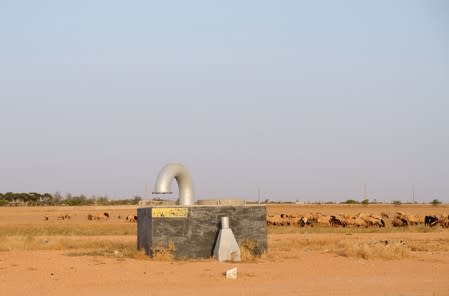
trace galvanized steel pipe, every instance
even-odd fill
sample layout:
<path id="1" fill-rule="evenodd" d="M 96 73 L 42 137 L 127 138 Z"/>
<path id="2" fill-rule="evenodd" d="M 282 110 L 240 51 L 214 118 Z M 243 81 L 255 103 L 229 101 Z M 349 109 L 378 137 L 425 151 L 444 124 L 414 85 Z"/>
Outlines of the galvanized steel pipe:
<path id="1" fill-rule="evenodd" d="M 193 181 L 191 175 L 183 165 L 178 163 L 171 163 L 162 168 L 156 180 L 155 184 L 155 188 L 153 194 L 167 194 L 171 193 L 170 189 L 173 179 L 176 179 L 178 185 L 179 191 L 179 204 L 185 206 L 189 206 L 194 204 L 194 196 Z"/>

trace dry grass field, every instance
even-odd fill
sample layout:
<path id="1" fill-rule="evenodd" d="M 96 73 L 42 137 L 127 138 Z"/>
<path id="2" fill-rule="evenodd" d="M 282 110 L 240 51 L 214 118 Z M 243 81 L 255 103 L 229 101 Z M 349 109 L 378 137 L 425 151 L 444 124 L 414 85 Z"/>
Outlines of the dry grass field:
<path id="1" fill-rule="evenodd" d="M 394 228 L 387 223 L 386 228 L 299 227 L 295 226 L 269 227 L 269 251 L 260 258 L 244 256 L 244 263 L 218 263 L 213 260 L 189 261 L 175 261 L 166 256 L 151 259 L 136 249 L 136 224 L 128 222 L 124 217 L 136 214 L 136 207 L 128 206 L 107 207 L 32 207 L 0 208 L 0 295 L 128 295 L 132 293 L 138 295 L 230 295 L 326 295 L 449 295 L 449 230 L 438 226 L 431 228 L 422 225 Z M 328 215 L 343 214 L 354 215 L 361 212 L 377 214 L 386 213 L 392 216 L 397 211 L 411 213 L 415 215 L 449 215 L 449 206 L 411 205 L 270 205 L 267 212 L 271 215 L 285 213 L 296 215 L 319 212 Z M 238 280 L 226 280 L 223 275 L 224 270 L 234 266 L 238 267 L 239 276 Z M 88 214 L 104 218 L 97 220 L 87 220 Z M 104 212 L 110 215 L 105 219 Z"/>

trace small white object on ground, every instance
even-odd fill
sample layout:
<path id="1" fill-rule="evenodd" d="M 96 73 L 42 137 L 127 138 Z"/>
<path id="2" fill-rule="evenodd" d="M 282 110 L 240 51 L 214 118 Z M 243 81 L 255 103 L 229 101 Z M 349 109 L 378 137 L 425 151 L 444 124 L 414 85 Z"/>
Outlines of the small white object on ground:
<path id="1" fill-rule="evenodd" d="M 226 278 L 229 279 L 237 279 L 237 269 L 236 267 L 231 269 L 230 269 L 226 271 Z"/>

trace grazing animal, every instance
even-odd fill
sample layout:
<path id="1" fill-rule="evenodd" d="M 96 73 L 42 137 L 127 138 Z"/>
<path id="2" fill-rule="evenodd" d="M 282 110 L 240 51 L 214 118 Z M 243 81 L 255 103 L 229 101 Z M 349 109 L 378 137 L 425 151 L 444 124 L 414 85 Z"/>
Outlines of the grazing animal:
<path id="1" fill-rule="evenodd" d="M 282 226 L 285 226 L 283 225 L 289 226 L 298 225 L 299 221 L 299 219 L 298 217 L 294 215 L 284 214 L 280 214 L 280 218 Z"/>
<path id="2" fill-rule="evenodd" d="M 298 226 L 300 221 L 300 217 L 296 216 L 292 216 L 291 221 L 291 225 L 296 226 Z"/>
<path id="3" fill-rule="evenodd" d="M 449 228 L 449 214 L 448 216 L 444 216 L 442 215 L 439 219 L 439 221 L 440 225 L 444 228 Z"/>
<path id="4" fill-rule="evenodd" d="M 133 223 L 137 222 L 137 216 L 133 215 L 135 216 L 131 215 L 128 215 L 126 218 L 127 221 L 131 223 Z"/>
<path id="5" fill-rule="evenodd" d="M 308 216 L 303 216 L 300 218 L 298 223 L 300 227 L 311 226 L 312 228 L 315 223 L 316 225 L 316 219 L 310 215 Z"/>
<path id="6" fill-rule="evenodd" d="M 407 220 L 399 218 L 400 217 L 395 217 L 392 222 L 392 226 L 395 227 L 404 227 L 408 225 L 408 224 Z"/>
<path id="7" fill-rule="evenodd" d="M 425 216 L 424 221 L 426 226 L 432 227 L 437 225 L 439 221 L 439 220 L 436 216 L 432 215 L 434 216 Z"/>
<path id="8" fill-rule="evenodd" d="M 411 214 L 407 214 L 406 217 L 407 221 L 408 219 L 408 224 L 411 225 L 418 225 L 420 222 L 420 218 L 418 216 Z"/>
<path id="9" fill-rule="evenodd" d="M 414 214 L 407 213 L 405 217 L 407 219 L 408 223 L 408 225 L 415 225 L 422 224 L 424 221 L 424 217 L 421 217 L 417 215 L 412 215 Z"/>
<path id="10" fill-rule="evenodd" d="M 340 220 L 335 217 L 337 216 L 331 215 L 330 218 L 329 222 L 331 226 L 336 226 L 334 227 L 341 226 Z"/>
<path id="11" fill-rule="evenodd" d="M 365 221 L 367 222 L 369 226 L 378 226 L 379 228 L 384 227 L 385 227 L 385 224 L 383 220 L 381 219 L 377 219 L 372 217 L 368 217 Z"/>
<path id="12" fill-rule="evenodd" d="M 359 217 L 353 217 L 353 219 L 352 224 L 356 226 L 357 227 L 363 227 L 367 228 L 368 227 L 368 223 L 363 219 Z"/>
<path id="13" fill-rule="evenodd" d="M 267 220 L 267 225 L 274 226 L 283 226 L 284 220 L 280 215 L 270 215 Z"/>
<path id="14" fill-rule="evenodd" d="M 300 226 L 302 223 L 302 221 L 306 223 L 305 224 L 306 226 L 310 226 L 312 227 L 317 224 L 317 216 L 311 213 L 310 213 L 300 219 Z"/>
<path id="15" fill-rule="evenodd" d="M 87 220 L 96 220 L 107 219 L 103 216 L 97 215 L 88 214 L 87 218 L 89 219 Z"/>
<path id="16" fill-rule="evenodd" d="M 109 215 L 109 213 L 105 212 L 104 212 L 104 216 L 107 218 L 111 217 Z"/>
<path id="17" fill-rule="evenodd" d="M 338 226 L 346 227 L 347 224 L 344 218 L 337 216 L 333 216 L 333 214 L 330 218 L 329 222 L 331 226 L 339 227 Z"/>
<path id="18" fill-rule="evenodd" d="M 406 224 L 404 225 L 398 225 L 401 226 L 417 225 L 425 221 L 423 221 L 423 219 L 415 215 L 407 213 L 400 212 L 396 212 L 394 219 L 396 220 L 398 219 L 402 221 L 402 224 Z M 398 222 L 398 220 L 396 224 L 401 224 Z"/>

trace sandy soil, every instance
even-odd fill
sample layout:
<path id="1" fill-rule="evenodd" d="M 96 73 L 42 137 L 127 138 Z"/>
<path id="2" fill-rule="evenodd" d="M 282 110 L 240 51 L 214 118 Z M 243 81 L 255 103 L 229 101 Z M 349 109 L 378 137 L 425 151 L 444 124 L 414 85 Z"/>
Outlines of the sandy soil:
<path id="1" fill-rule="evenodd" d="M 128 295 L 132 293 L 138 295 L 307 295 L 449 295 L 449 256 L 445 253 L 432 253 L 428 252 L 416 253 L 410 258 L 399 260 L 369 260 L 343 257 L 332 253 L 302 250 L 297 252 L 293 258 L 266 258 L 253 263 L 220 263 L 210 260 L 196 262 L 186 261 L 161 261 L 82 256 L 69 256 L 65 251 L 13 251 L 0 253 L 0 295 Z M 409 240 L 449 239 L 449 232 L 442 233 L 397 233 L 381 234 L 386 239 L 399 238 Z M 276 239 L 287 242 L 293 238 L 316 239 L 329 238 L 338 240 L 342 238 L 342 234 L 312 234 L 308 235 L 288 234 L 270 235 L 270 240 Z M 237 280 L 226 280 L 222 273 L 235 265 L 238 269 L 239 276 Z M 361 238 L 379 238 L 379 234 L 355 234 Z"/>
<path id="2" fill-rule="evenodd" d="M 147 259 L 114 258 L 99 256 L 72 256 L 67 250 L 49 251 L 10 251 L 0 252 L 0 295 L 194 295 L 449 295 L 449 251 L 415 252 L 409 258 L 397 260 L 365 259 L 346 257 L 327 251 L 311 251 L 306 248 L 292 250 L 278 252 L 276 256 L 267 256 L 252 263 L 218 263 L 212 260 L 200 261 L 158 261 Z M 56 220 L 43 222 L 41 217 L 49 213 L 55 217 L 60 213 L 69 212 L 74 216 L 74 223 L 92 223 L 85 219 L 88 212 L 102 212 L 106 208 L 34 208 L 0 209 L 0 226 L 25 223 L 68 223 Z M 411 232 L 377 233 L 353 233 L 350 238 L 361 239 L 396 239 L 427 242 L 449 240 L 449 231 L 427 233 Z M 269 234 L 269 244 L 287 245 L 294 240 L 307 240 L 311 241 L 330 240 L 338 241 L 346 238 L 348 234 L 336 233 L 311 233 Z M 97 236 L 82 237 L 78 239 L 132 241 L 136 239 L 134 235 L 112 236 Z M 237 280 L 226 280 L 223 274 L 225 270 L 237 266 L 239 276 Z M 119 208 L 109 208 L 114 214 L 131 213 L 136 209 L 131 207 Z M 304 207 L 287 207 L 288 213 L 298 209 L 304 211 Z M 335 212 L 335 208 L 322 208 L 321 212 Z M 270 212 L 283 211 L 286 208 L 270 208 Z M 416 213 L 423 213 L 433 209 L 427 207 Z M 441 212 L 447 212 L 448 208 L 440 208 Z M 359 211 L 359 207 L 350 210 Z"/>

